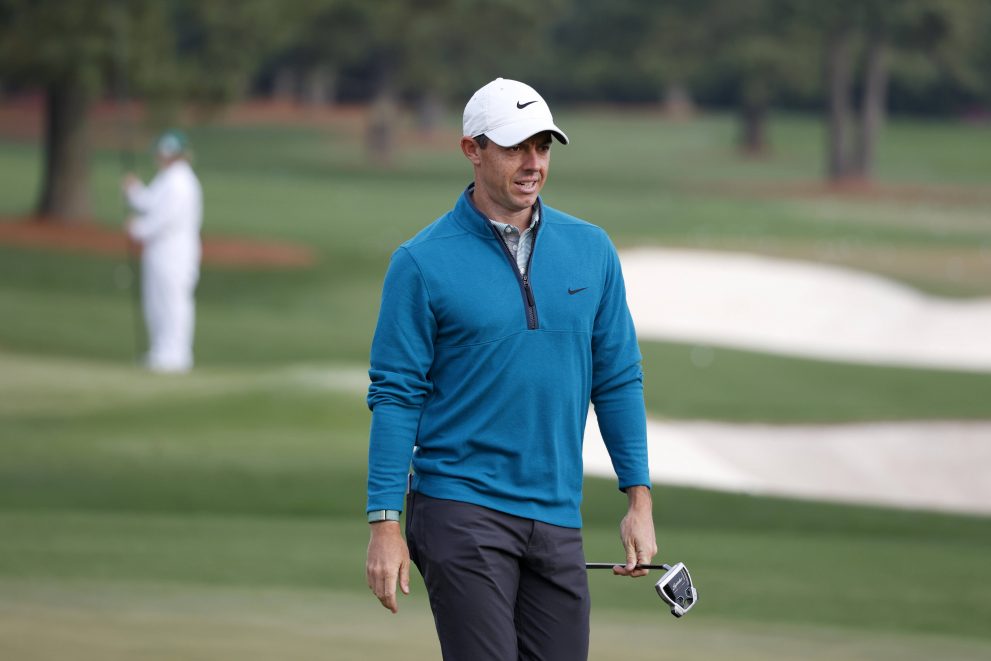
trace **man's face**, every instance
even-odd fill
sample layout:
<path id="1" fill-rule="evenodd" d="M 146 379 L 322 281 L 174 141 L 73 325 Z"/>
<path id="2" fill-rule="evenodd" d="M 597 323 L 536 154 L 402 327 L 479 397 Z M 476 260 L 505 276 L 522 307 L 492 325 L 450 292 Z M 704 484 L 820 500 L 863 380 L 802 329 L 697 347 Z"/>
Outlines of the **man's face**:
<path id="1" fill-rule="evenodd" d="M 549 166 L 552 137 L 550 132 L 541 132 L 514 146 L 504 148 L 490 141 L 486 148 L 474 150 L 475 158 L 469 157 L 476 166 L 476 203 L 499 220 L 499 215 L 514 215 L 529 209 L 534 205 L 547 177 Z"/>
<path id="2" fill-rule="evenodd" d="M 155 158 L 156 165 L 158 169 L 163 169 L 182 158 L 182 155 L 178 155 L 168 156 L 156 151 Z"/>

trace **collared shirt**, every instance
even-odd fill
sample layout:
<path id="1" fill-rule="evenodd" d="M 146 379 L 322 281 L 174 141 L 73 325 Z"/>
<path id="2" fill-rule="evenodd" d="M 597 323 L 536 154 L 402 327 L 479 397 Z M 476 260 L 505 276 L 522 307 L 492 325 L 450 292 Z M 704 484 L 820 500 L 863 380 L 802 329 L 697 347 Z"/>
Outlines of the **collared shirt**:
<path id="1" fill-rule="evenodd" d="M 490 219 L 490 223 L 498 230 L 510 252 L 515 258 L 520 274 L 525 275 L 530 255 L 532 251 L 534 231 L 539 221 L 539 211 L 534 209 L 531 219 L 530 226 L 521 233 L 515 226 Z"/>

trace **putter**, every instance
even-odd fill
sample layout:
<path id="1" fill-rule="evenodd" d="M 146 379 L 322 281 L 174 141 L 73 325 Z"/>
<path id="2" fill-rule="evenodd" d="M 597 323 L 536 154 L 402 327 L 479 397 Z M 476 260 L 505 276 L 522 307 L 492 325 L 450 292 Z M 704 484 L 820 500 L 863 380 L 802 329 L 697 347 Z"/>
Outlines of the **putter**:
<path id="1" fill-rule="evenodd" d="M 679 562 L 673 565 L 636 564 L 636 569 L 658 569 L 666 571 L 655 584 L 655 590 L 664 602 L 670 606 L 671 612 L 676 618 L 680 618 L 692 609 L 698 600 L 698 592 L 694 585 L 690 574 L 684 563 Z M 625 563 L 586 563 L 586 569 L 611 569 L 615 566 L 625 566 Z"/>

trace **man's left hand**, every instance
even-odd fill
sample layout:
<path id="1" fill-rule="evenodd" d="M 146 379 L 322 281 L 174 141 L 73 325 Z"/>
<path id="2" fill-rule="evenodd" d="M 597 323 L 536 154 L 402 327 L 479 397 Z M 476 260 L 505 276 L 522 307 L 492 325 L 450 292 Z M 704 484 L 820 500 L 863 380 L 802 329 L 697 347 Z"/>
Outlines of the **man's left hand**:
<path id="1" fill-rule="evenodd" d="M 646 576 L 650 570 L 635 568 L 639 564 L 650 564 L 657 551 L 657 547 L 652 515 L 652 502 L 650 490 L 645 486 L 636 486 L 626 489 L 629 500 L 629 510 L 620 525 L 620 534 L 624 547 L 627 561 L 625 566 L 619 565 L 613 567 L 613 574 L 634 577 Z"/>

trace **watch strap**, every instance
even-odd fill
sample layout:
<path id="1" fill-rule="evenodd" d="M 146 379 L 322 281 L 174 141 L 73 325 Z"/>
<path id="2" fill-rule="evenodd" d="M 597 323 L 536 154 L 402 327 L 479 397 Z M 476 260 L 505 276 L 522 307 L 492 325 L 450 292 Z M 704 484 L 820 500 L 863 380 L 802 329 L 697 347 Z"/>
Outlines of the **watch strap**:
<path id="1" fill-rule="evenodd" d="M 367 512 L 368 523 L 374 523 L 384 521 L 394 521 L 398 522 L 400 519 L 400 511 L 396 510 L 375 510 Z"/>

